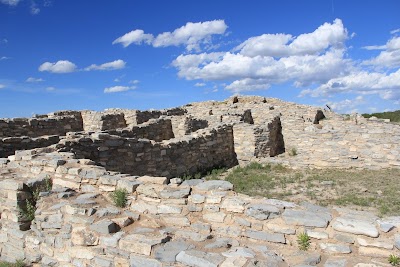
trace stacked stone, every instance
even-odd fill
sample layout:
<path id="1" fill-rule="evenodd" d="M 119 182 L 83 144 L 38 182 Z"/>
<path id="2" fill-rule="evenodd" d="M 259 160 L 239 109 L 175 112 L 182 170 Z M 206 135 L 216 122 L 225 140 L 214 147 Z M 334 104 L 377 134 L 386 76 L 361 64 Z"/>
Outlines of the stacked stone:
<path id="1" fill-rule="evenodd" d="M 0 138 L 0 158 L 5 158 L 9 156 L 14 154 L 18 150 L 28 150 L 36 148 L 45 147 L 58 143 L 61 138 L 57 135 L 46 136 L 38 137 L 34 138 L 25 136 L 21 137 L 12 137 Z"/>
<path id="2" fill-rule="evenodd" d="M 376 264 L 385 264 L 389 255 L 398 253 L 400 247 L 400 217 L 379 218 L 369 213 L 339 208 L 330 209 L 307 203 L 296 204 L 272 199 L 257 198 L 235 193 L 231 183 L 223 181 L 190 180 L 183 182 L 178 178 L 169 179 L 165 177 L 133 176 L 107 171 L 88 160 L 76 159 L 72 153 L 58 152 L 39 154 L 40 150 L 19 152 L 9 160 L 1 160 L 1 200 L 0 259 L 10 261 L 21 259 L 47 266 L 172 266 L 176 265 L 191 266 L 251 266 L 257 262 L 263 266 L 285 266 L 329 264 L 340 262 L 341 266 L 371 263 L 372 258 Z M 23 223 L 17 213 L 15 207 L 23 208 L 24 199 L 30 199 L 32 190 L 47 178 L 53 179 L 52 193 L 42 193 L 37 205 L 37 210 L 30 230 L 21 227 Z M 114 207 L 110 201 L 109 194 L 117 189 L 125 189 L 128 193 L 128 206 L 124 209 Z M 311 239 L 309 252 L 301 252 L 297 245 L 297 236 L 305 231 Z"/>
<path id="3" fill-rule="evenodd" d="M 174 138 L 174 133 L 172 127 L 171 120 L 164 117 L 157 119 L 151 119 L 148 121 L 139 125 L 129 127 L 120 129 L 105 131 L 111 135 L 115 135 L 127 138 L 138 138 L 153 140 L 157 142 L 160 142 L 164 140 L 168 140 Z"/>
<path id="4" fill-rule="evenodd" d="M 102 112 L 90 111 L 82 111 L 83 126 L 83 130 L 88 132 L 91 131 L 99 131 L 115 129 L 120 128 L 124 128 L 128 125 L 125 120 L 124 113 L 120 112 L 118 113 L 114 111 L 106 111 Z"/>
<path id="5" fill-rule="evenodd" d="M 79 112 L 72 111 L 70 112 L 60 112 L 51 114 L 38 118 L 26 118 L 4 119 L 0 119 L 0 137 L 19 137 L 23 136 L 36 137 L 48 135 L 64 135 L 70 131 L 81 131 L 83 128 L 82 122 L 82 118 Z"/>
<path id="6" fill-rule="evenodd" d="M 99 132 L 86 134 L 71 134 L 57 144 L 57 148 L 64 151 L 74 151 L 78 158 L 85 158 L 90 159 L 112 171 L 118 171 L 135 175 L 144 175 L 165 176 L 169 177 L 189 175 L 210 170 L 217 167 L 231 167 L 237 164 L 236 156 L 234 150 L 232 126 L 222 125 L 215 128 L 209 128 L 197 131 L 195 134 L 179 139 L 166 140 L 160 143 L 156 143 L 146 139 L 126 138 Z"/>

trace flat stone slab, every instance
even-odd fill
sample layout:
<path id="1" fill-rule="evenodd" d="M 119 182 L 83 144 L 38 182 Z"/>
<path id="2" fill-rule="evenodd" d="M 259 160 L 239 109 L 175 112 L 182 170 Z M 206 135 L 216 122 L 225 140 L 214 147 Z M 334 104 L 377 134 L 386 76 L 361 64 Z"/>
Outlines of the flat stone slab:
<path id="1" fill-rule="evenodd" d="M 189 194 L 191 189 L 187 186 L 181 186 L 177 187 L 166 187 L 159 193 L 161 198 L 166 199 L 179 199 L 186 198 Z"/>
<path id="2" fill-rule="evenodd" d="M 141 234 L 132 234 L 122 238 L 119 242 L 119 248 L 123 250 L 127 251 L 131 253 L 135 253 L 144 255 L 149 256 L 153 247 L 158 244 L 161 244 L 167 242 L 170 238 L 164 235 Z"/>
<path id="3" fill-rule="evenodd" d="M 350 246 L 342 244 L 323 243 L 320 243 L 320 248 L 325 252 L 333 254 L 348 254 L 352 252 Z"/>
<path id="4" fill-rule="evenodd" d="M 285 244 L 286 242 L 286 240 L 283 234 L 275 233 L 268 233 L 259 231 L 247 230 L 244 234 L 245 236 L 253 239 L 271 242 L 276 243 L 280 243 Z"/>
<path id="5" fill-rule="evenodd" d="M 120 226 L 119 226 L 114 222 L 110 220 L 106 219 L 104 220 L 102 220 L 91 225 L 90 224 L 90 229 L 96 232 L 104 234 L 116 233 L 117 232 L 120 230 Z"/>
<path id="6" fill-rule="evenodd" d="M 177 255 L 182 251 L 195 248 L 194 247 L 194 245 L 192 245 L 186 242 L 182 241 L 170 241 L 172 242 L 168 242 L 163 245 L 156 248 L 154 252 L 154 258 L 162 262 L 167 262 L 171 263 L 175 262 L 176 258 Z"/>
<path id="7" fill-rule="evenodd" d="M 162 267 L 163 265 L 161 262 L 155 259 L 152 259 L 131 254 L 130 257 L 130 266 L 137 266 L 156 267 Z"/>
<path id="8" fill-rule="evenodd" d="M 230 251 L 224 252 L 221 253 L 221 254 L 226 257 L 235 257 L 235 258 L 239 257 L 250 258 L 254 258 L 256 255 L 254 251 L 249 248 L 243 247 L 234 247 L 229 250 Z"/>
<path id="9" fill-rule="evenodd" d="M 227 181 L 217 180 L 212 180 L 210 181 L 206 181 L 202 183 L 200 183 L 195 186 L 194 187 L 195 190 L 202 191 L 206 191 L 206 192 L 214 190 L 221 191 L 228 191 L 233 190 L 233 184 Z"/>
<path id="10" fill-rule="evenodd" d="M 388 240 L 368 240 L 364 238 L 359 237 L 358 236 L 357 241 L 360 246 L 369 247 L 375 247 L 387 249 L 392 250 L 394 246 L 393 245 L 392 241 Z"/>
<path id="11" fill-rule="evenodd" d="M 220 265 L 225 259 L 224 257 L 216 253 L 208 253 L 196 250 L 190 250 L 186 251 L 181 251 L 176 257 L 176 261 L 185 264 L 189 266 L 204 267 L 216 267 Z"/>
<path id="12" fill-rule="evenodd" d="M 369 236 L 370 237 L 374 237 L 374 238 L 379 236 L 379 232 L 374 223 L 371 222 L 366 220 L 362 220 L 354 218 L 348 217 L 338 217 L 332 224 L 333 229 L 340 232 L 344 232 L 353 234 Z"/>
<path id="13" fill-rule="evenodd" d="M 287 224 L 297 225 L 311 227 L 318 227 L 323 228 L 327 227 L 328 224 L 330 220 L 330 215 L 326 217 L 326 214 L 321 214 L 313 212 L 314 211 L 300 210 L 287 209 L 282 213 L 282 217 Z"/>
<path id="14" fill-rule="evenodd" d="M 271 214 L 276 215 L 278 215 L 280 212 L 279 208 L 276 207 L 276 206 L 265 204 L 252 204 L 248 206 L 247 207 L 245 213 L 246 215 L 254 218 L 260 220 L 265 220 L 269 218 Z"/>
<path id="15" fill-rule="evenodd" d="M 328 260 L 324 263 L 324 267 L 346 267 L 347 260 L 346 259 L 332 258 L 328 258 Z"/>

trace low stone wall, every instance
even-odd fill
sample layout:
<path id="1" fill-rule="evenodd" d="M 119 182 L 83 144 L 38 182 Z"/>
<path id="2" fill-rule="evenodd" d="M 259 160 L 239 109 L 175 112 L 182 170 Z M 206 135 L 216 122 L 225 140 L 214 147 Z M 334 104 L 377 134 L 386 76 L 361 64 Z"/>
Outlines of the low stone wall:
<path id="1" fill-rule="evenodd" d="M 107 168 L 107 170 L 118 171 L 135 175 L 144 175 L 165 176 L 170 177 L 207 171 L 216 167 L 231 167 L 237 164 L 236 155 L 234 151 L 232 126 L 224 125 L 220 125 L 219 127 L 206 129 L 198 131 L 196 136 L 187 136 L 183 138 L 167 140 L 159 143 L 144 139 L 126 138 L 101 132 L 89 134 L 71 134 L 65 139 L 61 140 L 57 147 L 63 151 L 72 151 L 76 154 L 78 158 L 85 158 L 90 159 Z"/>
<path id="2" fill-rule="evenodd" d="M 50 136 L 45 136 L 34 138 L 23 136 L 25 137 L 14 137 L 0 138 L 0 158 L 5 158 L 9 156 L 14 154 L 18 150 L 28 150 L 36 148 L 45 147 L 58 143 L 60 139 L 60 137 L 56 135 Z"/>
<path id="3" fill-rule="evenodd" d="M 238 123 L 234 124 L 234 137 L 235 151 L 240 165 L 243 165 L 258 158 L 271 157 L 281 154 L 285 152 L 285 147 L 282 132 L 281 122 L 279 117 L 276 117 L 261 127 L 246 123 Z"/>
<path id="4" fill-rule="evenodd" d="M 297 140 L 296 144 L 292 144 L 289 150 L 294 149 L 298 155 L 284 159 L 289 165 L 299 167 L 315 167 L 319 168 L 326 167 L 351 168 L 368 168 L 372 169 L 400 167 L 400 126 L 381 122 L 366 122 L 357 124 L 353 121 L 322 120 L 319 127 L 311 125 L 295 133 Z"/>
<path id="5" fill-rule="evenodd" d="M 115 129 L 120 128 L 124 128 L 128 125 L 125 120 L 124 113 L 118 112 L 106 112 L 86 111 L 82 111 L 83 127 L 83 131 L 99 131 Z"/>
<path id="6" fill-rule="evenodd" d="M 83 126 L 81 113 L 76 111 L 61 111 L 45 115 L 39 116 L 36 118 L 26 118 L 4 119 L 0 119 L 0 137 L 19 137 L 23 136 L 36 137 L 47 135 L 57 135 L 64 136 L 67 132 L 74 131 L 83 131 Z"/>
<path id="7" fill-rule="evenodd" d="M 171 119 L 166 119 L 162 117 L 158 119 L 152 119 L 146 122 L 139 125 L 121 129 L 107 131 L 107 133 L 127 138 L 138 138 L 136 139 L 142 138 L 156 141 L 157 142 L 174 138 L 174 133 L 172 129 Z"/>
<path id="8" fill-rule="evenodd" d="M 1 215 L 0 244 L 0 259 L 10 261 L 23 259 L 28 263 L 36 263 L 42 266 L 281 266 L 368 266 L 373 262 L 377 266 L 386 266 L 388 256 L 398 254 L 400 247 L 400 217 L 379 218 L 370 213 L 341 208 L 330 209 L 307 203 L 298 204 L 272 199 L 256 198 L 234 192 L 232 184 L 220 180 L 212 181 L 169 179 L 165 177 L 133 176 L 108 171 L 91 161 L 75 159 L 73 153 L 57 153 L 37 154 L 37 150 L 18 152 L 11 162 L 1 159 L 0 204 Z M 17 209 L 23 209 L 27 199 L 31 200 L 33 190 L 45 181 L 48 177 L 52 177 L 53 189 L 49 192 L 42 192 L 37 202 L 35 216 L 30 229 L 25 228 Z M 126 208 L 117 208 L 112 203 L 108 193 L 124 188 L 129 195 Z M 310 238 L 310 244 L 307 251 L 300 250 L 297 240 L 300 233 L 306 233 Z"/>

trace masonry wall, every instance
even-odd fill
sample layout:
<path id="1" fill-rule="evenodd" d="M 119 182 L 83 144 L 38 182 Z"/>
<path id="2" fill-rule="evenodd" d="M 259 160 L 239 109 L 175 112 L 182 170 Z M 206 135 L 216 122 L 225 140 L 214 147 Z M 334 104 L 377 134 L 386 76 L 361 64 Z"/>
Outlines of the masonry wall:
<path id="1" fill-rule="evenodd" d="M 146 122 L 136 126 L 133 126 L 122 129 L 110 130 L 106 132 L 109 134 L 127 138 L 135 138 L 139 139 L 140 138 L 152 140 L 159 142 L 164 140 L 168 140 L 174 138 L 174 133 L 172 129 L 171 119 L 161 118 L 158 119 L 152 119 Z"/>
<path id="2" fill-rule="evenodd" d="M 36 148 L 45 147 L 58 143 L 60 139 L 60 137 L 56 135 L 49 135 L 51 136 L 46 136 L 33 138 L 24 136 L 25 137 L 12 137 L 0 138 L 0 158 L 5 158 L 9 156 L 14 154 L 18 150 L 28 150 Z"/>
<path id="3" fill-rule="evenodd" d="M 189 136 L 179 139 L 173 139 L 157 143 L 146 139 L 126 138 L 105 133 L 96 133 L 85 135 L 70 136 L 63 140 L 58 144 L 58 148 L 64 151 L 72 151 L 76 154 L 78 158 L 85 158 L 90 159 L 105 167 L 108 170 L 118 171 L 135 175 L 143 175 L 164 176 L 171 177 L 202 172 L 218 167 L 230 167 L 237 164 L 236 155 L 234 151 L 232 126 L 222 125 L 214 129 L 205 129 L 195 137 Z"/>
<path id="4" fill-rule="evenodd" d="M 271 157 L 281 154 L 285 152 L 285 147 L 282 132 L 281 122 L 279 117 L 276 117 L 263 125 L 254 125 L 246 123 L 237 123 L 233 125 L 234 133 L 235 150 L 240 164 L 244 164 L 256 159 L 256 158 Z"/>
<path id="5" fill-rule="evenodd" d="M 81 113 L 76 111 L 60 111 L 62 112 L 57 112 L 46 115 L 39 116 L 36 118 L 26 118 L 4 119 L 0 119 L 0 137 L 19 137 L 23 136 L 36 137 L 47 135 L 58 135 L 62 136 L 71 131 L 83 131 L 83 126 Z"/>
<path id="6" fill-rule="evenodd" d="M 82 111 L 83 127 L 83 131 L 100 131 L 120 128 L 124 128 L 128 125 L 125 120 L 124 114 L 120 112 L 106 112 L 86 111 Z"/>
<path id="7" fill-rule="evenodd" d="M 2 171 L 0 178 L 0 223 L 0 259 L 8 261 L 23 260 L 43 266 L 136 266 L 193 265 L 198 262 L 212 266 L 245 266 L 249 264 L 264 266 L 294 266 L 303 264 L 324 265 L 341 263 L 351 266 L 373 262 L 384 265 L 391 254 L 396 255 L 400 248 L 399 217 L 379 218 L 370 213 L 341 208 L 326 208 L 307 203 L 298 204 L 274 199 L 257 198 L 233 192 L 233 185 L 226 181 L 213 181 L 195 180 L 184 182 L 178 179 L 169 180 L 165 177 L 133 176 L 108 171 L 88 160 L 75 159 L 73 153 L 57 152 L 41 154 L 36 150 L 18 152 L 12 161 L 0 160 Z M 50 177 L 53 183 L 52 191 L 43 192 L 37 202 L 34 221 L 29 222 L 19 216 L 19 209 L 24 209 L 24 203 L 32 198 L 32 191 Z M 116 208 L 110 201 L 109 194 L 118 188 L 128 190 L 128 204 L 126 208 Z M 310 250 L 303 253 L 297 245 L 298 234 L 305 232 L 310 236 Z M 13 173 L 17 166 L 21 171 Z"/>

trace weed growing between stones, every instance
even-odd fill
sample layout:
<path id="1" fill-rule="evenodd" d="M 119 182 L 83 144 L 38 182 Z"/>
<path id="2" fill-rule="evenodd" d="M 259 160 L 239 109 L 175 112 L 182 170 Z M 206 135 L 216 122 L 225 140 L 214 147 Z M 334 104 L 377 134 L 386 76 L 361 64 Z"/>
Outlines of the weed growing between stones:
<path id="1" fill-rule="evenodd" d="M 128 191 L 125 189 L 117 189 L 109 195 L 111 196 L 111 197 L 116 207 L 124 208 L 125 207 L 127 203 L 127 199 Z"/>
<path id="2" fill-rule="evenodd" d="M 392 254 L 392 255 L 389 256 L 388 261 L 392 266 L 399 266 L 400 264 L 400 257 Z"/>
<path id="3" fill-rule="evenodd" d="M 290 148 L 292 149 L 289 151 L 289 156 L 294 156 L 298 155 L 297 149 L 293 147 L 294 148 Z"/>
<path id="4" fill-rule="evenodd" d="M 0 267 L 25 267 L 26 265 L 22 260 L 18 260 L 14 263 L 4 262 L 0 262 Z"/>
<path id="5" fill-rule="evenodd" d="M 305 232 L 304 232 L 297 234 L 297 242 L 300 250 L 307 251 L 309 249 L 310 245 L 310 239 L 309 235 Z"/>
<path id="6" fill-rule="evenodd" d="M 36 202 L 39 200 L 41 191 L 42 192 L 47 192 L 51 191 L 52 187 L 52 183 L 51 179 L 48 178 L 44 180 L 44 183 L 29 188 L 32 193 L 32 199 L 26 199 L 25 202 L 26 202 L 25 209 L 21 208 L 19 208 L 20 217 L 21 216 L 30 221 L 31 221 L 35 218 L 36 206 Z"/>

